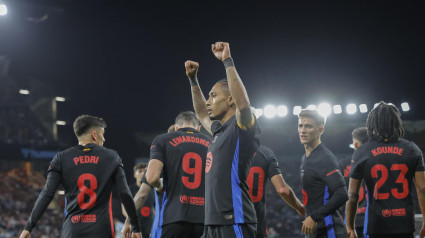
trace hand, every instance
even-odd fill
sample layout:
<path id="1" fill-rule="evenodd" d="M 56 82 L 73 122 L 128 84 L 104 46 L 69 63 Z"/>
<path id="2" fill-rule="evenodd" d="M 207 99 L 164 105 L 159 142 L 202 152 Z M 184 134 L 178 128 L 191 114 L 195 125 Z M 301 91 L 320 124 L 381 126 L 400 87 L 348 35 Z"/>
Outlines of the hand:
<path id="1" fill-rule="evenodd" d="M 217 42 L 214 44 L 212 44 L 212 51 L 216 58 L 222 61 L 223 61 L 226 59 L 231 57 L 229 43 L 225 42 Z"/>
<path id="2" fill-rule="evenodd" d="M 300 204 L 298 209 L 297 210 L 298 214 L 304 217 L 305 217 L 305 209 L 303 205 L 301 204 Z"/>
<path id="3" fill-rule="evenodd" d="M 302 233 L 304 233 L 306 235 L 313 235 L 315 226 L 318 224 L 309 216 L 302 222 L 303 224 L 302 229 Z"/>
<path id="4" fill-rule="evenodd" d="M 130 238 L 131 232 L 131 228 L 129 224 L 128 222 L 127 224 L 127 220 L 124 224 L 124 225 L 121 231 L 121 237 L 124 238 Z"/>
<path id="5" fill-rule="evenodd" d="M 26 230 L 23 230 L 23 231 L 20 236 L 19 238 L 29 238 L 30 236 L 30 232 Z"/>
<path id="6" fill-rule="evenodd" d="M 420 238 L 424 238 L 425 236 L 425 224 L 423 224 L 420 234 Z"/>
<path id="7" fill-rule="evenodd" d="M 192 79 L 196 77 L 197 76 L 197 72 L 199 68 L 199 63 L 197 62 L 191 61 L 189 60 L 185 62 L 186 74 L 188 77 Z"/>
<path id="8" fill-rule="evenodd" d="M 132 238 L 142 238 L 141 232 L 136 232 L 138 233 L 132 233 Z"/>
<path id="9" fill-rule="evenodd" d="M 357 238 L 357 233 L 356 235 L 355 229 L 347 227 L 346 228 L 347 230 L 347 234 L 349 238 Z"/>

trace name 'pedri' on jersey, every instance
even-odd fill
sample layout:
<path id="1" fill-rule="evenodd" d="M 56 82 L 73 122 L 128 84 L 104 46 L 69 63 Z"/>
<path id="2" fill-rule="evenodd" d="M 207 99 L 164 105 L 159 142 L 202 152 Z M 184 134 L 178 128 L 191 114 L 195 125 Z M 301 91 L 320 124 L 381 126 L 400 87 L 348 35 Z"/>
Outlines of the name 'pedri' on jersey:
<path id="1" fill-rule="evenodd" d="M 181 221 L 192 223 L 203 224 L 205 215 L 205 178 L 205 166 L 207 150 L 210 145 L 211 138 L 191 128 L 182 128 L 175 132 L 163 134 L 156 137 L 152 143 L 150 154 L 150 159 L 158 159 L 164 163 L 163 172 L 163 177 L 164 191 L 161 210 L 159 214 L 158 227 L 168 224 Z"/>
<path id="2" fill-rule="evenodd" d="M 251 163 L 251 166 L 247 180 L 249 188 L 249 192 L 251 199 L 254 204 L 258 222 L 257 227 L 257 235 L 267 236 L 266 204 L 265 199 L 265 190 L 267 179 L 271 179 L 275 175 L 281 174 L 281 171 L 279 167 L 278 162 L 272 150 L 266 147 L 261 145 L 255 154 L 253 159 Z"/>
<path id="3" fill-rule="evenodd" d="M 213 131 L 213 142 L 208 150 L 207 163 L 205 170 L 206 187 L 205 188 L 205 225 L 226 225 L 250 223 L 257 223 L 257 221 L 254 207 L 249 196 L 249 189 L 246 181 L 247 179 L 253 156 L 259 146 L 259 138 L 261 130 L 254 116 L 251 127 L 242 129 L 238 124 L 235 115 L 222 125 L 219 121 L 214 121 L 211 127 L 211 131 Z"/>
<path id="4" fill-rule="evenodd" d="M 312 219 L 317 222 L 316 236 L 320 237 L 326 235 L 329 237 L 346 237 L 347 233 L 341 216 L 337 210 L 341 206 L 345 203 L 348 197 L 343 177 L 340 171 L 340 165 L 334 154 L 321 143 L 312 151 L 308 157 L 302 156 L 301 173 L 301 177 L 303 198 L 303 202 L 306 212 L 306 216 L 311 216 Z"/>
<path id="5" fill-rule="evenodd" d="M 354 161 L 350 177 L 358 180 L 363 179 L 366 183 L 367 189 L 369 192 L 367 214 L 365 218 L 367 221 L 367 234 L 413 233 L 415 229 L 414 216 L 414 207 L 410 189 L 412 188 L 412 183 L 416 171 L 425 171 L 422 152 L 414 143 L 401 138 L 398 142 L 389 143 L 374 141 L 370 141 L 364 144 L 355 151 L 353 157 Z"/>

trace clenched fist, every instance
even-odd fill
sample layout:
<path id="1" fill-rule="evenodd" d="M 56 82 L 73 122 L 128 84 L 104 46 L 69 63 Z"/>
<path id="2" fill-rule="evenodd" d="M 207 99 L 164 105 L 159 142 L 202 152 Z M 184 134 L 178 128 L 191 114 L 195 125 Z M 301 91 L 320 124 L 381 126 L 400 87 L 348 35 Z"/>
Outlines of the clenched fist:
<path id="1" fill-rule="evenodd" d="M 198 69 L 199 69 L 199 63 L 197 62 L 191 61 L 189 60 L 185 62 L 186 74 L 190 79 L 196 78 Z"/>
<path id="2" fill-rule="evenodd" d="M 231 57 L 229 43 L 225 42 L 217 42 L 214 44 L 212 44 L 212 51 L 216 58 L 222 61 L 223 61 L 226 59 Z"/>

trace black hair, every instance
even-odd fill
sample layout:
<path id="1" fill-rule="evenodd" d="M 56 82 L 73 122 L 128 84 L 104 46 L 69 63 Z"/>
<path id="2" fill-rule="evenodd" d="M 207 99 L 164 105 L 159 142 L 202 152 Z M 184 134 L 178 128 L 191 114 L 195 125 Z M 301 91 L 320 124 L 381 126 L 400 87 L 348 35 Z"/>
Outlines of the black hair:
<path id="1" fill-rule="evenodd" d="M 367 128 L 367 133 L 370 139 L 373 140 L 387 142 L 395 142 L 404 136 L 404 130 L 402 126 L 401 114 L 397 107 L 392 104 L 381 101 L 368 115 L 366 124 Z"/>
<path id="2" fill-rule="evenodd" d="M 352 132 L 352 138 L 357 140 L 358 141 L 362 144 L 366 143 L 369 139 L 367 132 L 367 127 L 361 127 L 354 129 Z"/>
<path id="3" fill-rule="evenodd" d="M 134 173 L 135 172 L 139 169 L 145 169 L 147 167 L 147 163 L 142 162 L 138 162 L 140 163 L 135 164 L 133 168 Z"/>
<path id="4" fill-rule="evenodd" d="M 106 122 L 101 118 L 96 117 L 88 115 L 82 115 L 78 117 L 77 117 L 73 124 L 74 132 L 75 133 L 78 138 L 88 132 L 91 128 L 95 127 L 106 128 Z"/>

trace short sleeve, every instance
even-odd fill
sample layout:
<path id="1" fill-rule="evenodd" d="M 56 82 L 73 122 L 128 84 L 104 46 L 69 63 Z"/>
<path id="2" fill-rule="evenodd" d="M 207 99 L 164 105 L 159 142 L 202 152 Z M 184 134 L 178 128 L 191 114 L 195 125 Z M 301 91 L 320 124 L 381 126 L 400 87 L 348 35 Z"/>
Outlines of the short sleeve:
<path id="1" fill-rule="evenodd" d="M 54 171 L 57 172 L 61 173 L 62 171 L 61 158 L 60 160 L 62 153 L 57 153 L 50 163 L 48 170 L 48 172 Z"/>
<path id="2" fill-rule="evenodd" d="M 355 151 L 353 155 L 353 161 L 351 167 L 350 179 L 351 178 L 357 179 L 359 180 L 363 179 L 364 174 L 364 168 L 366 160 L 362 159 L 361 157 L 361 153 L 358 152 L 360 151 L 359 149 Z"/>
<path id="3" fill-rule="evenodd" d="M 253 114 L 253 122 L 252 126 L 248 127 L 241 127 L 241 126 L 237 121 L 237 127 L 239 131 L 240 136 L 244 138 L 242 139 L 254 139 L 256 143 L 257 141 L 259 147 L 259 138 L 261 133 L 261 129 L 258 123 L 258 121 Z"/>
<path id="4" fill-rule="evenodd" d="M 151 146 L 150 149 L 150 159 L 157 159 L 163 162 L 164 164 L 165 160 L 165 156 L 164 149 L 165 146 L 161 139 L 162 138 L 161 136 L 157 136 L 153 141 Z"/>
<path id="5" fill-rule="evenodd" d="M 279 165 L 274 153 L 270 151 L 269 159 L 270 161 L 268 167 L 268 172 L 269 178 L 270 178 L 278 174 L 282 174 L 281 170 L 280 169 Z"/>

